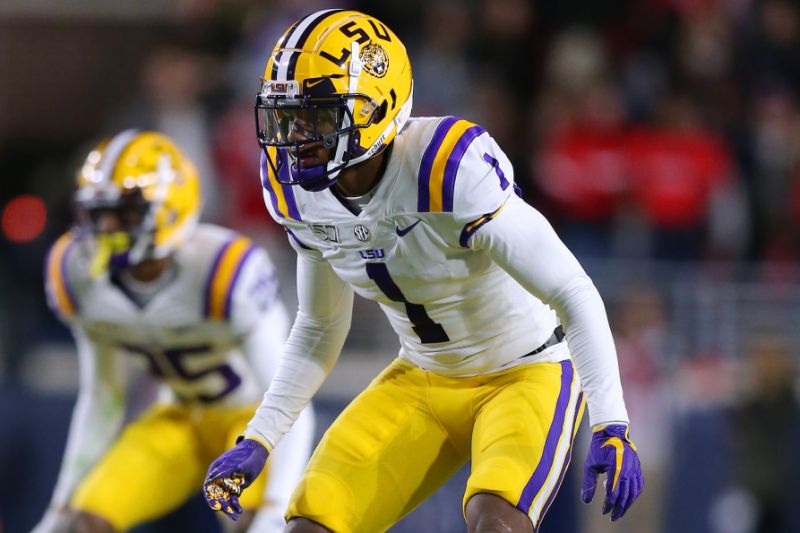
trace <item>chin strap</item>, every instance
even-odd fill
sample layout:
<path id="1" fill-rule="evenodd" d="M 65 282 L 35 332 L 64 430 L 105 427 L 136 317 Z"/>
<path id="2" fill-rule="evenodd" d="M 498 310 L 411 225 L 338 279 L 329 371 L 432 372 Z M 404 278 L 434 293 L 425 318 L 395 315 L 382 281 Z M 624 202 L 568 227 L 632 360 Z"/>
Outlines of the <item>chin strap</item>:
<path id="1" fill-rule="evenodd" d="M 356 158 L 349 160 L 346 166 L 351 166 L 362 162 L 374 156 L 384 144 L 386 138 L 390 136 L 393 130 L 399 133 L 402 129 L 409 118 L 411 113 L 413 98 L 413 86 L 412 91 L 406 101 L 401 107 L 394 119 L 388 125 L 378 138 L 364 154 Z"/>

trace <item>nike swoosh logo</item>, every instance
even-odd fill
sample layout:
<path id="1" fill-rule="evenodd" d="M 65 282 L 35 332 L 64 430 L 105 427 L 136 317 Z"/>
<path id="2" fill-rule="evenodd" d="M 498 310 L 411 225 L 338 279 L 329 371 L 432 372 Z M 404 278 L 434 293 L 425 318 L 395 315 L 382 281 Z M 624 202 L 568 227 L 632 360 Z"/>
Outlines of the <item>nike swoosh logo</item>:
<path id="1" fill-rule="evenodd" d="M 319 79 L 309 80 L 305 83 L 306 88 L 312 88 L 321 83 L 327 80 L 325 79 L 327 78 L 317 78 Z"/>
<path id="2" fill-rule="evenodd" d="M 401 229 L 399 226 L 396 226 L 396 232 L 398 236 L 402 237 L 404 236 L 412 230 L 421 220 L 417 219 L 415 222 L 410 225 L 406 227 Z"/>
<path id="3" fill-rule="evenodd" d="M 612 491 L 616 489 L 620 474 L 624 457 L 624 446 L 622 440 L 617 437 L 612 437 L 605 442 L 601 447 L 612 446 L 616 449 L 615 460 L 615 471 L 613 476 Z"/>

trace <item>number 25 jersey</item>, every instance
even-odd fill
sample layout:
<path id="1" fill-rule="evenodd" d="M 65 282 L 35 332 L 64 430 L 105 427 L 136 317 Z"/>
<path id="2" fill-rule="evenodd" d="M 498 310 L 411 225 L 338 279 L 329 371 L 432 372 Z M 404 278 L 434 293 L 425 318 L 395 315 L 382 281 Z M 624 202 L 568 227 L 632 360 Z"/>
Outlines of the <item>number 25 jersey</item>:
<path id="1" fill-rule="evenodd" d="M 146 304 L 137 304 L 135 295 L 126 290 L 126 285 L 108 274 L 94 279 L 89 273 L 88 264 L 91 258 L 90 237 L 67 233 L 56 242 L 49 255 L 45 271 L 48 302 L 59 317 L 73 328 L 77 338 L 86 338 L 98 357 L 116 357 L 117 353 L 127 353 L 142 362 L 166 385 L 167 396 L 182 403 L 233 406 L 250 404 L 258 400 L 270 379 L 287 334 L 288 316 L 277 296 L 277 283 L 272 265 L 265 251 L 246 238 L 228 229 L 203 223 L 173 255 L 170 270 L 162 275 L 172 277 Z"/>
<path id="2" fill-rule="evenodd" d="M 284 150 L 271 148 L 278 169 L 273 169 L 262 154 L 261 173 L 265 202 L 273 218 L 284 226 L 296 251 L 325 261 L 358 295 L 378 302 L 401 340 L 400 356 L 423 369 L 450 376 L 481 375 L 523 362 L 564 360 L 569 357 L 566 342 L 559 342 L 529 357 L 522 357 L 546 343 L 558 324 L 555 312 L 514 280 L 485 253 L 470 247 L 472 235 L 495 217 L 515 190 L 512 165 L 493 139 L 478 125 L 454 117 L 410 119 L 405 129 L 394 140 L 384 174 L 360 212 L 331 188 L 317 193 L 278 182 L 275 172 L 283 178 L 289 171 L 289 159 Z"/>

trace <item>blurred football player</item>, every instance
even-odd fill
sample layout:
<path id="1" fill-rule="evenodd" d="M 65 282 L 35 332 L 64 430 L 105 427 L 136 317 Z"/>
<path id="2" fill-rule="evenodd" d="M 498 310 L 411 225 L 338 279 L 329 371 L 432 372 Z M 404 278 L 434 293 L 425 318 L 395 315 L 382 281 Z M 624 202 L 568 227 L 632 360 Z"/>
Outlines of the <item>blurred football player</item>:
<path id="1" fill-rule="evenodd" d="M 594 432 L 585 467 L 583 500 L 591 501 L 599 473 L 607 474 L 604 510 L 614 521 L 623 515 L 643 489 L 641 467 L 629 432 L 615 349 L 602 300 L 590 279 L 544 218 L 517 195 L 511 163 L 489 134 L 480 126 L 456 117 L 409 119 L 412 102 L 412 75 L 406 51 L 397 36 L 378 20 L 356 11 L 326 10 L 310 14 L 287 29 L 270 55 L 256 104 L 258 140 L 263 150 L 261 168 L 265 201 L 272 217 L 284 226 L 297 255 L 299 309 L 274 380 L 239 444 L 211 464 L 206 481 L 208 504 L 227 513 L 259 471 L 264 461 L 320 386 L 337 359 L 349 328 L 354 292 L 379 303 L 400 339 L 399 356 L 343 412 L 325 434 L 290 502 L 287 532 L 379 532 L 387 529 L 440 487 L 464 463 L 471 459 L 471 472 L 462 499 L 468 531 L 536 531 L 554 498 L 568 466 L 586 398 Z M 235 490 L 222 490 L 241 478 Z"/>
<path id="2" fill-rule="evenodd" d="M 221 227 L 199 223 L 201 195 L 196 169 L 167 136 L 158 133 L 129 130 L 110 138 L 92 150 L 78 174 L 75 200 L 77 227 L 60 238 L 51 249 L 46 266 L 46 287 L 50 306 L 71 329 L 76 341 L 80 366 L 80 388 L 61 469 L 49 509 L 35 531 L 123 531 L 171 512 L 200 490 L 208 461 L 235 443 L 272 376 L 288 330 L 288 314 L 278 298 L 274 268 L 266 252 L 243 236 Z M 313 435 L 313 414 L 306 408 L 284 443 L 274 453 L 274 465 L 254 483 L 258 486 L 240 502 L 247 518 L 235 526 L 252 521 L 253 531 L 280 531 L 288 499 L 310 455 Z M 123 429 L 127 381 L 124 370 L 128 355 L 144 363 L 161 384 L 155 403 Z"/>

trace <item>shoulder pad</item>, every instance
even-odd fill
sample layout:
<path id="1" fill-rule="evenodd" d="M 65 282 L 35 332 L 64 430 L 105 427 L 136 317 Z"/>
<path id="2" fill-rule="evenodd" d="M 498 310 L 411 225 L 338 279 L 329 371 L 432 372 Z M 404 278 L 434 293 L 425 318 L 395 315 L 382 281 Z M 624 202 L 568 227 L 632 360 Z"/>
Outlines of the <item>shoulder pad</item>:
<path id="1" fill-rule="evenodd" d="M 69 275 L 69 261 L 74 252 L 75 245 L 78 240 L 76 235 L 72 232 L 66 232 L 53 245 L 48 253 L 45 265 L 45 284 L 48 304 L 55 313 L 63 320 L 71 319 L 78 311 L 78 302 Z"/>
<path id="2" fill-rule="evenodd" d="M 243 266 L 247 259 L 256 248 L 250 239 L 236 233 L 232 233 L 231 237 L 219 247 L 207 276 L 204 293 L 204 315 L 209 318 L 217 320 L 226 320 L 230 318 L 231 306 L 231 296 Z"/>
<path id="3" fill-rule="evenodd" d="M 453 207 L 456 178 L 461 160 L 474 139 L 485 132 L 482 127 L 466 120 L 455 117 L 446 117 L 439 123 L 423 153 L 418 175 L 418 212 L 453 212 Z"/>

